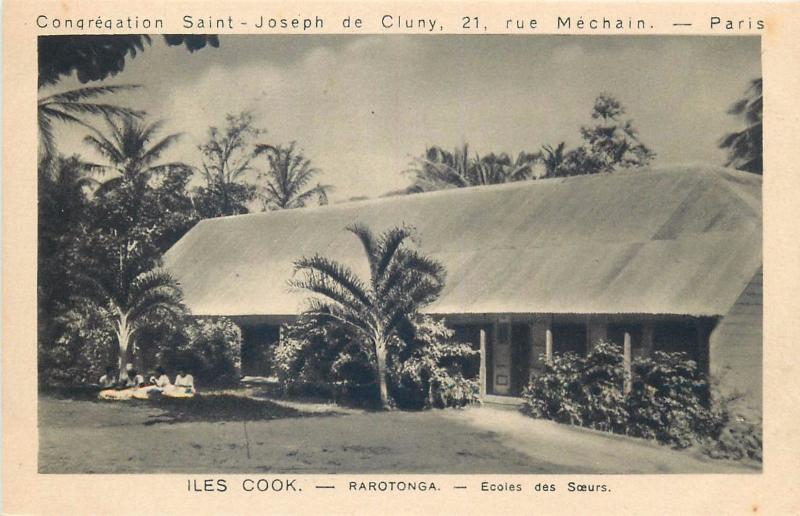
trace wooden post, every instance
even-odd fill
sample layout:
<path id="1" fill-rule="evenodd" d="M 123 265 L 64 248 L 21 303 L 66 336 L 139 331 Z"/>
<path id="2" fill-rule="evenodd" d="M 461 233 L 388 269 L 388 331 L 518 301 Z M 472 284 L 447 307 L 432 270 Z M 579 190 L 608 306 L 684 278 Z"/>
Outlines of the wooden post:
<path id="1" fill-rule="evenodd" d="M 538 360 L 536 356 L 535 335 L 535 327 L 533 323 L 528 324 L 529 336 L 529 345 L 530 353 L 529 358 L 528 377 L 526 381 L 526 385 L 529 384 L 539 368 L 538 367 Z"/>
<path id="2" fill-rule="evenodd" d="M 631 389 L 631 382 L 632 378 L 631 373 L 631 334 L 625 331 L 624 338 L 623 357 L 624 379 L 624 394 L 626 395 L 630 393 Z"/>
<path id="3" fill-rule="evenodd" d="M 487 377 L 486 350 L 486 331 L 483 329 L 480 330 L 480 366 L 479 373 L 480 395 L 481 402 L 483 401 L 486 395 Z"/>
<path id="4" fill-rule="evenodd" d="M 552 331 L 549 327 L 545 333 L 545 356 L 547 364 L 551 364 L 553 355 L 553 342 Z"/>

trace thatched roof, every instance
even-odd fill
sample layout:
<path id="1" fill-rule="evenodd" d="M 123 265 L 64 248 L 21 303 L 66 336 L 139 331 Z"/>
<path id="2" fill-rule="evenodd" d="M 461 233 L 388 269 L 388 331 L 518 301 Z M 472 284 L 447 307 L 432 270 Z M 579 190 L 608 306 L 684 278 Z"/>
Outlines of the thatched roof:
<path id="1" fill-rule="evenodd" d="M 531 181 L 496 186 L 459 189 L 328 206 L 203 220 L 166 253 L 165 264 L 183 286 L 186 303 L 196 315 L 291 315 L 301 312 L 306 294 L 290 290 L 287 284 L 297 257 L 318 253 L 347 263 L 362 275 L 368 271 L 359 240 L 343 228 L 360 221 L 377 232 L 404 222 L 417 227 L 419 249 L 445 263 L 448 283 L 439 300 L 426 311 L 439 314 L 499 313 L 625 313 L 721 315 L 730 308 L 761 263 L 761 177 L 722 168 L 686 167 L 666 169 L 646 169 L 602 175 Z"/>

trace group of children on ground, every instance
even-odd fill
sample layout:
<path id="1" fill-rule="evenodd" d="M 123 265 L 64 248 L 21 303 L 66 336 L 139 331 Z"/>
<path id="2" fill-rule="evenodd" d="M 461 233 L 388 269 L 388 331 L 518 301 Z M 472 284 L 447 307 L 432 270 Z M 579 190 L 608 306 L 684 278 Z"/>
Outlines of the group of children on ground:
<path id="1" fill-rule="evenodd" d="M 98 396 L 101 399 L 111 400 L 138 399 L 148 399 L 158 396 L 164 396 L 178 398 L 186 398 L 194 396 L 195 392 L 194 380 L 192 375 L 187 373 L 183 368 L 179 370 L 173 384 L 162 367 L 158 367 L 153 375 L 146 381 L 131 364 L 127 364 L 126 369 L 117 376 L 115 367 L 111 366 L 106 368 L 106 374 L 100 378 L 99 383 L 101 390 Z"/>

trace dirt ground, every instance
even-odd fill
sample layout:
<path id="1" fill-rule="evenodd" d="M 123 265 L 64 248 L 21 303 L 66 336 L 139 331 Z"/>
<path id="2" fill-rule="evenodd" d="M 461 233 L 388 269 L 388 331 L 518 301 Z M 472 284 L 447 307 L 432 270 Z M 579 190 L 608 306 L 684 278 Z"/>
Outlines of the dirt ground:
<path id="1" fill-rule="evenodd" d="M 531 419 L 506 408 L 476 407 L 463 410 L 436 410 L 421 412 L 371 412 L 300 403 L 257 409 L 259 420 L 231 416 L 227 420 L 224 406 L 216 417 L 188 417 L 186 411 L 150 403 L 104 402 L 57 399 L 44 396 L 39 401 L 39 472 L 44 473 L 244 473 L 255 472 L 292 473 L 591 473 L 687 473 L 758 472 L 755 466 L 708 459 L 693 451 L 674 451 L 653 443 Z"/>

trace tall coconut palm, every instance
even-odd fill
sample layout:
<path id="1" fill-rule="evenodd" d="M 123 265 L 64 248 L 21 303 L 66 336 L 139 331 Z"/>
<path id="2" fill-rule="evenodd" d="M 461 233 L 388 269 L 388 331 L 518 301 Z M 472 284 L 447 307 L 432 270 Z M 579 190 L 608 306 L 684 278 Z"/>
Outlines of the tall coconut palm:
<path id="1" fill-rule="evenodd" d="M 54 123 L 59 122 L 81 125 L 88 128 L 93 127 L 85 118 L 95 116 L 140 117 L 144 113 L 132 109 L 96 100 L 100 97 L 136 88 L 138 85 L 122 85 L 118 86 L 103 86 L 79 88 L 39 98 L 37 105 L 38 125 L 40 140 L 40 150 L 47 154 L 55 154 Z"/>
<path id="2" fill-rule="evenodd" d="M 185 313 L 185 308 L 182 302 L 182 294 L 178 284 L 167 272 L 159 269 L 152 269 L 138 274 L 130 280 L 127 276 L 132 268 L 125 268 L 112 274 L 92 274 L 88 271 L 80 274 L 80 282 L 83 291 L 77 296 L 100 308 L 104 316 L 112 327 L 118 343 L 118 361 L 121 372 L 126 362 L 130 361 L 136 350 L 135 341 L 139 331 L 157 318 L 179 317 Z"/>
<path id="3" fill-rule="evenodd" d="M 731 106 L 728 113 L 743 119 L 747 125 L 743 130 L 728 134 L 719 143 L 720 148 L 728 150 L 728 158 L 726 165 L 745 171 L 761 175 L 763 171 L 763 84 L 762 77 L 752 80 L 745 97 Z"/>
<path id="4" fill-rule="evenodd" d="M 108 135 L 91 127 L 91 133 L 83 140 L 107 160 L 107 165 L 96 165 L 96 169 L 104 172 L 111 173 L 112 177 L 104 181 L 99 188 L 97 193 L 102 194 L 116 188 L 124 182 L 144 184 L 154 175 L 175 168 L 188 168 L 185 164 L 180 162 L 160 163 L 158 161 L 163 153 L 180 138 L 181 134 L 171 134 L 159 139 L 156 135 L 162 127 L 162 122 L 147 123 L 134 116 L 119 116 L 105 115 Z"/>
<path id="5" fill-rule="evenodd" d="M 404 243 L 414 234 L 411 227 L 398 227 L 388 230 L 377 237 L 365 226 L 353 225 L 346 228 L 360 239 L 369 265 L 370 277 L 363 281 L 347 266 L 322 256 L 304 257 L 295 262 L 295 272 L 303 274 L 303 278 L 289 282 L 292 286 L 306 290 L 317 295 L 311 299 L 306 314 L 331 322 L 349 331 L 372 359 L 383 407 L 388 409 L 391 405 L 387 383 L 387 358 L 389 346 L 397 342 L 398 326 L 409 322 L 419 309 L 433 302 L 439 295 L 444 285 L 445 271 L 441 264 L 407 247 Z"/>
<path id="6" fill-rule="evenodd" d="M 265 209 L 269 210 L 292 209 L 306 206 L 315 197 L 320 205 L 327 204 L 328 200 L 327 195 L 332 186 L 319 184 L 307 189 L 306 187 L 320 171 L 311 165 L 310 160 L 305 157 L 301 151 L 296 150 L 296 143 L 292 142 L 287 146 L 273 146 L 264 144 L 256 146 L 255 155 L 266 155 L 268 168 L 266 172 L 261 175 L 267 179 L 261 194 L 262 201 Z"/>

